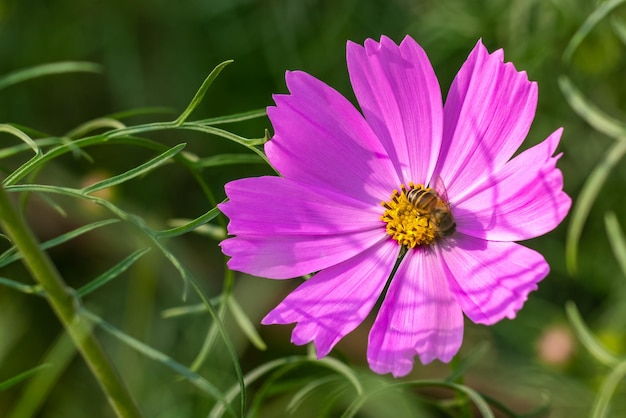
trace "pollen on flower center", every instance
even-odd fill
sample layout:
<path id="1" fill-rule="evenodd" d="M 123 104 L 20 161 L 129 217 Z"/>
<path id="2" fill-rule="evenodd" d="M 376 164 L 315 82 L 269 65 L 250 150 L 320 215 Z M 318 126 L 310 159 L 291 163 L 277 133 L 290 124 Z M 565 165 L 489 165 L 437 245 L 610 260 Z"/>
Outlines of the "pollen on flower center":
<path id="1" fill-rule="evenodd" d="M 382 221 L 386 222 L 386 232 L 401 245 L 411 249 L 417 246 L 428 245 L 438 238 L 449 235 L 454 232 L 455 224 L 448 205 L 435 190 L 423 186 L 409 183 L 409 187 L 401 185 L 400 191 L 394 190 L 390 200 L 380 204 L 386 209 L 381 217 Z"/>

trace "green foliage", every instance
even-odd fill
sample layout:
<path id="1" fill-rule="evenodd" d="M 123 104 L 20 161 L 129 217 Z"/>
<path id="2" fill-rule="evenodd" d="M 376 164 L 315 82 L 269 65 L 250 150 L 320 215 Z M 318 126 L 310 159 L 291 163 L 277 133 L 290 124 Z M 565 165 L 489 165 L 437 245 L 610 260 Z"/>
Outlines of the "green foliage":
<path id="1" fill-rule="evenodd" d="M 40 239 L 39 252 L 49 255 L 61 276 L 82 331 L 99 341 L 140 410 L 148 417 L 242 416 L 359 417 L 621 416 L 626 408 L 626 241 L 623 228 L 625 216 L 626 88 L 622 80 L 626 65 L 626 7 L 623 1 L 554 0 L 406 1 L 360 3 L 355 0 L 332 2 L 189 1 L 183 7 L 162 2 L 107 2 L 95 8 L 70 0 L 62 0 L 52 7 L 14 1 L 0 7 L 1 40 L 0 87 L 0 160 L 4 189 L 11 197 L 16 211 Z M 438 364 L 421 367 L 400 382 L 369 372 L 362 359 L 366 337 L 360 330 L 323 360 L 288 344 L 288 329 L 258 328 L 259 320 L 277 301 L 288 285 L 236 276 L 225 268 L 217 243 L 227 235 L 217 204 L 224 198 L 223 183 L 237 177 L 273 174 L 261 147 L 270 137 L 264 106 L 271 104 L 271 94 L 284 91 L 284 70 L 301 68 L 323 79 L 343 93 L 349 92 L 344 59 L 345 41 L 387 35 L 399 41 L 407 32 L 419 41 L 428 52 L 445 90 L 478 37 L 492 50 L 497 48 L 541 86 L 538 114 L 526 146 L 538 142 L 557 126 L 565 126 L 560 165 L 567 189 L 575 203 L 567 226 L 528 244 L 544 253 L 553 269 L 516 320 L 487 328 L 469 324 L 460 357 L 448 368 Z M 0 247 L 0 411 L 13 418 L 93 415 L 114 416 L 75 342 L 47 306 L 55 298 L 20 265 L 33 255 L 19 250 L 12 235 L 3 231 Z M 560 348 L 563 356 L 556 360 L 546 356 L 549 348 Z M 561 339 L 544 346 L 554 334 Z"/>

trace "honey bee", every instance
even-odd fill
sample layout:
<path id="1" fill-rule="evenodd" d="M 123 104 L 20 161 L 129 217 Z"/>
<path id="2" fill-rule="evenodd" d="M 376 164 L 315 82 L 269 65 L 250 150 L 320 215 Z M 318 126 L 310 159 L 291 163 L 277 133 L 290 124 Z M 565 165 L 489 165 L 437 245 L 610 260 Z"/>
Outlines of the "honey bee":
<path id="1" fill-rule="evenodd" d="M 452 214 L 444 184 L 441 178 L 437 175 L 429 188 L 413 189 L 409 190 L 406 195 L 408 200 L 418 209 L 424 211 L 429 215 L 431 224 L 434 225 L 437 237 L 446 237 L 452 235 L 456 229 L 456 223 Z"/>

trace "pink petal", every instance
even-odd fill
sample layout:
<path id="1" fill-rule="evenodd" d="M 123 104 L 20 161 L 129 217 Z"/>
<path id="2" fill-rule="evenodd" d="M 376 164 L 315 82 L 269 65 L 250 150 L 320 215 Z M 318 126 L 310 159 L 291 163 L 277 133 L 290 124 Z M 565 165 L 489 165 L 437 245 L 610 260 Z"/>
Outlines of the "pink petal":
<path id="1" fill-rule="evenodd" d="M 407 36 L 398 47 L 391 39 L 383 36 L 379 44 L 371 39 L 366 40 L 365 47 L 349 42 L 347 46 L 347 57 L 349 74 L 356 96 L 369 124 L 383 143 L 394 164 L 399 177 L 406 184 L 411 181 L 424 184 L 428 182 L 435 166 L 441 142 L 443 117 L 440 87 L 432 67 L 424 50 L 411 38 Z"/>
<path id="2" fill-rule="evenodd" d="M 476 323 L 491 325 L 506 317 L 512 320 L 526 300 L 529 293 L 537 288 L 537 283 L 543 279 L 549 272 L 548 264 L 540 254 L 516 243 L 487 241 L 463 235 L 456 234 L 454 245 L 439 247 L 439 253 L 447 267 L 450 286 L 455 294 L 458 302 L 467 316 Z"/>
<path id="3" fill-rule="evenodd" d="M 480 41 L 479 41 L 458 73 L 449 91 L 444 108 L 444 129 L 441 155 L 437 170 L 446 183 L 449 196 L 454 197 L 482 177 L 489 176 L 509 160 L 525 139 L 535 114 L 537 99 L 537 84 L 529 81 L 525 72 L 518 72 L 512 63 L 503 64 L 503 51 L 499 50 L 490 55 Z"/>
<path id="4" fill-rule="evenodd" d="M 458 231 L 480 238 L 499 241 L 513 241 L 529 239 L 545 233 L 555 228 L 566 216 L 571 205 L 571 199 L 563 191 L 563 180 L 561 172 L 555 166 L 559 156 L 553 157 L 563 129 L 559 129 L 542 143 L 523 152 L 473 188 L 466 190 L 466 195 L 454 198 L 460 199 L 452 203 Z"/>
<path id="5" fill-rule="evenodd" d="M 391 190 L 398 187 L 399 182 L 387 153 L 362 116 L 347 99 L 322 82 L 303 72 L 287 72 L 286 81 L 291 95 L 274 95 L 276 107 L 268 107 L 267 111 L 276 134 L 265 146 L 266 153 L 273 166 L 286 178 L 317 187 L 330 190 L 376 205 L 388 198 Z"/>
<path id="6" fill-rule="evenodd" d="M 228 267 L 233 270 L 267 278 L 282 279 L 297 277 L 324 269 L 349 259 L 368 249 L 383 240 L 389 240 L 384 227 L 379 229 L 332 235 L 293 235 L 271 236 L 239 236 L 222 241 L 220 245 L 224 254 L 232 257 L 228 262 Z"/>
<path id="7" fill-rule="evenodd" d="M 402 377 L 412 370 L 414 356 L 419 355 L 422 363 L 426 364 L 437 358 L 448 363 L 461 347 L 463 332 L 463 317 L 461 309 L 449 287 L 447 278 L 440 260 L 431 248 L 410 250 L 403 260 L 393 278 L 370 334 L 368 349 L 368 360 L 373 371 L 381 374 L 391 372 L 394 377 Z"/>
<path id="8" fill-rule="evenodd" d="M 399 247 L 395 241 L 384 240 L 360 254 L 342 263 L 321 271 L 302 284 L 288 296 L 262 320 L 263 324 L 282 324 L 297 323 L 292 335 L 292 343 L 302 345 L 311 341 L 315 342 L 318 358 L 326 356 L 336 343 L 360 324 L 371 310 L 381 293 L 387 281 L 399 252 Z"/>
<path id="9" fill-rule="evenodd" d="M 228 228 L 229 235 L 253 236 L 304 235 L 335 235 L 358 231 L 384 228 L 380 218 L 384 209 L 381 205 L 376 206 L 325 190 L 319 189 L 284 178 L 283 177 L 269 177 L 250 178 L 238 180 L 228 183 L 225 188 L 229 201 L 219 205 L 219 209 L 231 219 Z"/>

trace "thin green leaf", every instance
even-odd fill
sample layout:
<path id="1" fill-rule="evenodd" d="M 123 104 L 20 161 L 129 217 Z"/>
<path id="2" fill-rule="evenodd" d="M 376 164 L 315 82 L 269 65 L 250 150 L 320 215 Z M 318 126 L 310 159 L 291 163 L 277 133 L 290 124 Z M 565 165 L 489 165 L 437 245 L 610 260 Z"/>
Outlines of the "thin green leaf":
<path id="1" fill-rule="evenodd" d="M 116 176 L 107 179 L 93 184 L 92 185 L 82 189 L 82 193 L 88 194 L 93 192 L 120 184 L 136 177 L 144 174 L 154 169 L 167 161 L 180 152 L 184 148 L 186 144 L 179 144 L 147 162 Z"/>
<path id="2" fill-rule="evenodd" d="M 223 226 L 205 223 L 191 229 L 191 232 L 208 237 L 212 239 L 220 241 L 226 238 L 227 234 Z M 189 219 L 183 218 L 176 218 L 168 220 L 168 225 L 170 225 L 174 228 L 182 227 L 194 221 Z M 184 231 L 183 234 L 188 231 Z"/>
<path id="3" fill-rule="evenodd" d="M 77 295 L 81 298 L 100 288 L 112 280 L 120 275 L 135 263 L 140 258 L 150 250 L 150 248 L 144 248 L 136 251 L 128 256 L 113 267 L 77 290 Z"/>
<path id="4" fill-rule="evenodd" d="M 575 51 L 585 38 L 597 24 L 613 10 L 626 0 L 610 0 L 605 2 L 601 2 L 595 10 L 589 15 L 585 21 L 571 38 L 570 41 L 564 51 L 562 58 L 564 63 L 569 63 Z"/>
<path id="5" fill-rule="evenodd" d="M 189 369 L 165 354 L 128 335 L 96 315 L 82 308 L 79 314 L 92 322 L 115 338 L 147 357 L 157 362 L 179 374 L 195 386 L 221 403 L 225 403 L 226 399 L 219 389 L 203 377 Z M 227 411 L 233 416 L 235 416 L 234 411 L 227 405 Z"/>
<path id="6" fill-rule="evenodd" d="M 49 249 L 71 240 L 96 229 L 104 227 L 115 223 L 119 223 L 119 219 L 106 219 L 97 221 L 80 227 L 68 232 L 58 236 L 41 244 L 43 249 Z"/>
<path id="7" fill-rule="evenodd" d="M 251 150 L 256 146 L 264 144 L 267 141 L 265 137 L 261 138 L 247 138 L 229 131 L 211 126 L 201 125 L 195 122 L 189 122 L 181 126 L 187 129 L 221 137 L 242 145 Z M 261 152 L 259 156 L 265 159 L 265 155 Z M 254 148 L 259 151 L 258 148 Z"/>
<path id="8" fill-rule="evenodd" d="M 49 75 L 76 72 L 80 72 L 101 73 L 101 65 L 88 62 L 77 62 L 67 61 L 63 62 L 50 63 L 28 68 L 15 71 L 0 77 L 0 90 L 9 86 L 28 80 Z"/>
<path id="9" fill-rule="evenodd" d="M 206 306 L 203 302 L 198 304 L 180 306 L 166 309 L 161 312 L 161 317 L 166 318 L 171 318 L 181 316 L 197 314 L 203 314 L 209 312 Z M 221 295 L 210 299 L 209 304 L 216 306 L 220 304 L 223 298 Z"/>
<path id="10" fill-rule="evenodd" d="M 175 114 L 176 110 L 172 108 L 166 107 L 142 107 L 128 110 L 107 115 L 106 117 L 119 120 L 127 119 L 133 117 L 146 115 L 169 114 Z"/>
<path id="11" fill-rule="evenodd" d="M 210 221 L 216 217 L 221 213 L 217 207 L 211 209 L 207 212 L 199 217 L 183 225 L 169 229 L 155 232 L 155 235 L 160 238 L 166 238 L 172 237 L 179 236 L 196 229 Z"/>
<path id="12" fill-rule="evenodd" d="M 230 115 L 211 118 L 195 121 L 195 123 L 206 125 L 212 125 L 225 124 L 239 122 L 254 119 L 261 117 L 265 117 L 267 113 L 265 109 L 258 109 L 256 110 L 248 111 Z"/>
<path id="13" fill-rule="evenodd" d="M 605 225 L 610 244 L 614 254 L 619 264 L 623 274 L 626 278 L 626 239 L 618 220 L 614 212 L 610 212 L 605 215 Z"/>
<path id="14" fill-rule="evenodd" d="M 88 121 L 80 125 L 68 132 L 65 136 L 73 139 L 82 137 L 89 133 L 94 131 L 98 129 L 121 129 L 127 127 L 116 119 L 103 117 Z"/>
<path id="15" fill-rule="evenodd" d="M 90 155 L 79 147 L 75 145 L 75 141 L 73 139 L 66 137 L 60 137 L 59 140 L 61 143 L 67 145 L 74 158 L 79 159 L 81 156 L 91 163 L 93 163 L 93 160 Z"/>
<path id="16" fill-rule="evenodd" d="M 568 270 L 572 274 L 576 273 L 578 246 L 584 225 L 589 214 L 590 210 L 609 174 L 615 165 L 619 162 L 626 152 L 626 140 L 621 141 L 616 141 L 613 145 L 607 152 L 602 160 L 596 165 L 584 184 L 578 198 L 573 207 L 566 240 L 566 262 Z"/>
<path id="17" fill-rule="evenodd" d="M 250 319 L 245 313 L 233 296 L 232 296 L 227 299 L 228 307 L 236 322 L 239 326 L 241 330 L 251 343 L 258 349 L 263 351 L 267 349 L 267 345 L 264 342 Z"/>
<path id="18" fill-rule="evenodd" d="M 31 127 L 17 123 L 11 122 L 10 125 L 13 126 L 18 129 L 25 133 L 31 137 L 41 138 L 45 138 L 52 137 L 53 135 Z"/>
<path id="19" fill-rule="evenodd" d="M 55 202 L 51 197 L 44 194 L 39 195 L 39 197 L 47 204 L 52 208 L 52 210 L 59 214 L 62 218 L 67 218 L 67 213 L 63 207 Z M 23 202 L 23 207 L 26 207 L 26 201 Z"/>
<path id="20" fill-rule="evenodd" d="M 254 152 L 270 165 L 269 161 L 261 149 L 257 148 L 258 145 L 262 145 L 266 142 L 266 138 L 254 139 L 246 138 L 222 129 L 211 126 L 205 126 L 192 123 L 184 124 L 184 128 L 205 133 L 211 135 L 222 137 L 245 147 Z"/>
<path id="21" fill-rule="evenodd" d="M 39 245 L 45 250 L 55 247 L 71 240 L 95 229 L 119 222 L 119 219 L 105 219 L 107 220 L 97 221 L 83 226 L 58 236 Z M 22 258 L 22 255 L 14 248 L 12 248 L 0 256 L 0 267 L 3 267 Z"/>
<path id="22" fill-rule="evenodd" d="M 190 366 L 190 369 L 197 370 L 202 366 L 209 356 L 211 350 L 219 335 L 219 331 L 217 323 L 213 322 L 209 328 L 201 347 Z M 218 306 L 216 306 L 215 317 L 219 318 L 219 324 L 222 324 L 225 314 L 226 307 L 223 303 Z M 222 302 L 226 298 L 222 297 Z"/>
<path id="23" fill-rule="evenodd" d="M 46 162 L 70 152 L 75 152 L 75 150 L 105 143 L 112 144 L 126 144 L 143 147 L 157 151 L 162 152 L 169 148 L 155 141 L 130 135 L 122 136 L 118 138 L 114 133 L 124 131 L 124 129 L 110 132 L 105 135 L 96 135 L 84 138 L 74 141 L 65 141 L 61 138 L 62 143 L 58 146 L 50 150 L 43 155 L 32 159 L 25 163 L 8 176 L 2 183 L 6 185 L 11 185 L 15 184 L 32 172 L 43 166 Z"/>
<path id="24" fill-rule="evenodd" d="M 22 143 L 13 146 L 4 148 L 0 150 L 0 159 L 10 157 L 21 153 L 28 150 L 32 150 L 32 147 L 27 144 Z M 40 148 L 44 146 L 53 145 L 59 144 L 59 138 L 44 138 L 34 140 L 35 144 Z"/>
<path id="25" fill-rule="evenodd" d="M 192 275 L 185 267 L 160 241 L 153 233 L 151 236 L 154 244 L 169 261 L 179 273 L 184 282 L 185 286 L 191 285 L 197 294 L 205 305 L 213 320 L 212 327 L 216 328 L 216 332 L 221 336 L 227 351 L 232 361 L 235 372 L 241 391 L 240 414 L 242 417 L 245 412 L 245 408 L 247 400 L 247 394 L 242 370 L 239 362 L 238 355 L 220 317 Z"/>
<path id="26" fill-rule="evenodd" d="M 50 364 L 42 364 L 19 374 L 15 376 L 0 383 L 0 391 L 5 390 L 13 386 L 30 377 L 41 370 L 50 367 Z"/>
<path id="27" fill-rule="evenodd" d="M 43 155 L 35 157 L 23 164 L 6 178 L 2 184 L 9 185 L 15 184 L 34 170 L 51 160 L 73 150 L 87 147 L 104 143 L 124 143 L 162 151 L 165 147 L 155 141 L 135 136 L 149 132 L 169 130 L 173 129 L 182 130 L 191 130 L 221 137 L 242 145 L 258 155 L 270 165 L 263 151 L 256 146 L 265 143 L 268 138 L 254 139 L 248 139 L 212 126 L 205 126 L 194 123 L 186 123 L 181 126 L 176 125 L 175 122 L 158 122 L 130 127 L 110 131 L 103 134 L 84 138 L 61 145 L 50 150 Z M 193 168 L 193 161 L 186 160 L 181 155 L 174 158 L 189 168 Z"/>
<path id="28" fill-rule="evenodd" d="M 624 378 L 626 375 L 626 361 L 622 361 L 613 368 L 604 380 L 596 397 L 593 404 L 590 416 L 592 418 L 606 418 L 609 408 L 610 401 L 614 394 L 617 386 Z"/>
<path id="29" fill-rule="evenodd" d="M 566 303 L 566 314 L 578 338 L 581 343 L 597 361 L 609 367 L 613 367 L 620 361 L 617 357 L 598 342 L 584 322 L 574 302 L 570 301 Z"/>
<path id="30" fill-rule="evenodd" d="M 229 64 L 233 62 L 233 60 L 228 60 L 221 63 L 214 68 L 204 81 L 185 110 L 183 112 L 175 121 L 175 125 L 182 125 L 186 120 L 189 116 L 201 102 L 208 89 L 213 82 L 224 68 Z"/>
<path id="31" fill-rule="evenodd" d="M 198 167 L 203 167 L 203 168 L 237 164 L 262 164 L 266 162 L 259 155 L 255 154 L 242 154 L 221 154 L 210 157 L 198 159 L 194 165 Z"/>
<path id="32" fill-rule="evenodd" d="M 610 137 L 625 140 L 626 132 L 626 124 L 609 116 L 601 110 L 584 96 L 573 84 L 567 76 L 561 76 L 558 80 L 560 89 L 571 108 L 584 120 L 595 129 Z"/>
<path id="33" fill-rule="evenodd" d="M 43 295 L 44 293 L 43 289 L 41 285 L 28 285 L 6 278 L 0 277 L 0 285 L 2 285 L 19 291 L 26 294 L 30 294 Z"/>
<path id="34" fill-rule="evenodd" d="M 26 134 L 17 128 L 12 125 L 8 124 L 0 124 L 0 132 L 4 132 L 14 136 L 21 140 L 32 149 L 37 156 L 42 154 L 41 150 L 35 141 Z"/>

